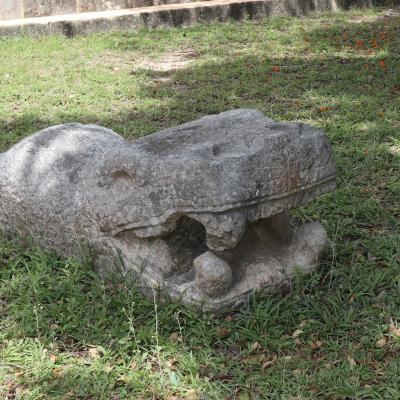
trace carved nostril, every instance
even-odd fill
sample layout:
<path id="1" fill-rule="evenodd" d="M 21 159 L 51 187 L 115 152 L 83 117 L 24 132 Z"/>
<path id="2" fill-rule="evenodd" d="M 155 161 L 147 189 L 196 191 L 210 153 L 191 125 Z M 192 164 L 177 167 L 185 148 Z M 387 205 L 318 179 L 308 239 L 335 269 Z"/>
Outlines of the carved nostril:
<path id="1" fill-rule="evenodd" d="M 116 169 L 111 172 L 111 176 L 113 180 L 118 181 L 116 180 L 122 181 L 126 181 L 132 183 L 135 181 L 135 176 L 133 173 L 120 169 Z"/>
<path id="2" fill-rule="evenodd" d="M 212 146 L 212 153 L 214 156 L 218 156 L 221 152 L 221 146 L 216 144 Z"/>

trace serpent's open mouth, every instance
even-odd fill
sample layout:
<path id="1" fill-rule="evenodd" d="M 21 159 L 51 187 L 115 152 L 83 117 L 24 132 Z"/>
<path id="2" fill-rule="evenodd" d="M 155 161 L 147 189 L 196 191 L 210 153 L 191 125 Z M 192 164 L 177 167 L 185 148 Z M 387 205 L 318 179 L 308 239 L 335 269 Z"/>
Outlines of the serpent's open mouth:
<path id="1" fill-rule="evenodd" d="M 287 213 L 283 213 L 254 222 L 246 223 L 242 227 L 232 224 L 232 234 L 221 229 L 219 233 L 214 225 L 213 235 L 208 235 L 206 223 L 215 224 L 215 220 L 211 222 L 215 215 L 186 216 L 182 216 L 176 223 L 176 229 L 162 237 L 141 239 L 136 236 L 132 230 L 121 232 L 115 239 L 115 244 L 121 253 L 126 269 L 131 270 L 152 287 L 165 287 L 170 295 L 211 310 L 242 303 L 245 296 L 254 291 L 259 290 L 270 292 L 287 285 L 296 268 L 308 272 L 314 268 L 321 253 L 327 245 L 327 238 L 324 228 L 318 223 L 305 224 L 294 230 L 290 225 Z M 217 219 L 225 216 L 217 216 Z"/>

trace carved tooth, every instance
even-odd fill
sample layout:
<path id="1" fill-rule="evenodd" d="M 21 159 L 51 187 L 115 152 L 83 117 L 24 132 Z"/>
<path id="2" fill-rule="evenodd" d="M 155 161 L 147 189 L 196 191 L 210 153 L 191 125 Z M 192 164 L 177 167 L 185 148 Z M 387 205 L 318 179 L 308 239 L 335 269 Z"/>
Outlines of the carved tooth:
<path id="1" fill-rule="evenodd" d="M 232 284 L 232 271 L 230 265 L 224 260 L 220 258 L 210 251 L 207 251 L 194 260 L 194 265 L 197 283 L 201 291 L 209 297 L 218 297 L 223 295 L 228 291 Z"/>
<path id="2" fill-rule="evenodd" d="M 205 214 L 197 214 L 193 213 L 188 216 L 198 221 L 205 227 L 207 243 L 208 248 L 215 251 L 221 251 L 235 247 L 239 242 L 243 236 L 247 228 L 247 218 L 246 211 L 238 211 L 234 212 L 231 212 L 215 214 L 203 213 Z"/>
<path id="3" fill-rule="evenodd" d="M 312 222 L 301 225 L 297 228 L 290 254 L 287 262 L 289 266 L 287 273 L 289 276 L 293 276 L 298 268 L 304 273 L 310 273 L 317 265 L 318 261 L 324 252 L 329 246 L 329 241 L 326 230 L 324 228 L 319 222 Z"/>

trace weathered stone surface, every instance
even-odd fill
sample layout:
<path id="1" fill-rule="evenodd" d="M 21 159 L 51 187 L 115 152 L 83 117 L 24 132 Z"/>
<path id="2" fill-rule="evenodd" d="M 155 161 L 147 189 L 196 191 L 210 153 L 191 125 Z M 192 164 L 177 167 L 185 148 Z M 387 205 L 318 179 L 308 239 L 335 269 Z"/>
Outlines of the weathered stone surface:
<path id="1" fill-rule="evenodd" d="M 316 10 L 323 11 L 360 6 L 364 7 L 390 5 L 398 5 L 398 0 L 243 0 L 96 0 L 0 0 L 0 36 L 10 36 L 29 35 L 36 36 L 60 34 L 68 36 L 81 35 L 118 30 L 135 30 L 142 28 L 188 26 L 201 22 L 239 20 L 246 18 L 253 19 L 265 16 L 288 15 L 306 15 Z M 20 20 L 15 18 L 25 18 Z"/>
<path id="2" fill-rule="evenodd" d="M 53 3 L 51 11 L 51 15 L 69 14 L 73 14 L 79 11 L 77 7 L 77 3 L 78 4 L 77 0 L 52 0 Z"/>
<path id="3" fill-rule="evenodd" d="M 164 292 L 187 303 L 212 310 L 239 305 L 255 290 L 274 291 L 287 284 L 296 267 L 307 272 L 313 269 L 327 243 L 326 233 L 319 223 L 311 223 L 292 230 L 286 210 L 309 202 L 316 196 L 334 189 L 336 170 L 330 146 L 324 133 L 301 123 L 278 124 L 255 110 L 240 109 L 204 118 L 150 135 L 130 143 L 110 130 L 93 125 L 67 124 L 46 129 L 25 139 L 0 156 L 0 227 L 7 234 L 22 237 L 31 236 L 39 245 L 53 249 L 65 256 L 82 257 L 91 249 L 100 273 L 107 275 L 118 270 L 134 272 L 143 288 L 162 287 Z M 215 282 L 216 273 L 210 266 L 213 260 L 223 282 L 207 290 L 203 282 Z M 226 265 L 230 266 L 233 278 L 229 281 Z"/>
<path id="4" fill-rule="evenodd" d="M 53 1 L 51 0 L 24 0 L 24 17 L 37 17 L 51 15 L 53 11 Z"/>
<path id="5" fill-rule="evenodd" d="M 306 15 L 315 10 L 334 10 L 338 7 L 335 2 L 328 0 L 317 1 L 313 0 L 214 0 L 201 1 L 173 0 L 114 0 L 109 2 L 115 9 L 108 8 L 104 11 L 98 11 L 94 13 L 81 13 L 85 10 L 93 11 L 96 4 L 102 5 L 104 0 L 81 0 L 77 4 L 77 14 L 32 18 L 26 18 L 30 15 L 27 10 L 24 20 L 0 21 L 0 36 L 11 36 L 28 35 L 37 36 L 61 34 L 70 37 L 76 35 L 84 35 L 108 31 L 133 30 L 146 28 L 188 26 L 202 22 L 253 19 L 269 16 L 296 15 Z M 126 1 L 135 9 L 117 9 Z M 42 4 L 41 10 L 51 10 Z M 59 2 L 63 0 L 47 0 L 48 4 L 54 1 Z M 116 8 L 114 4 L 120 2 Z M 26 0 L 28 5 L 31 0 Z M 32 7 L 34 11 L 38 7 Z M 11 0 L 1 0 L 6 2 Z"/>
<path id="6" fill-rule="evenodd" d="M 0 0 L 0 20 L 13 19 L 23 18 L 23 0 Z"/>
<path id="7" fill-rule="evenodd" d="M 125 9 L 138 7 L 145 6 L 150 6 L 154 5 L 153 0 L 80 0 L 78 3 L 78 8 L 79 12 L 106 10 Z"/>
<path id="8" fill-rule="evenodd" d="M 232 271 L 230 266 L 226 261 L 219 257 L 211 251 L 207 251 L 195 259 L 193 263 L 194 266 L 197 283 L 201 291 L 205 294 L 211 297 L 216 297 L 225 294 L 229 289 L 232 283 Z"/>

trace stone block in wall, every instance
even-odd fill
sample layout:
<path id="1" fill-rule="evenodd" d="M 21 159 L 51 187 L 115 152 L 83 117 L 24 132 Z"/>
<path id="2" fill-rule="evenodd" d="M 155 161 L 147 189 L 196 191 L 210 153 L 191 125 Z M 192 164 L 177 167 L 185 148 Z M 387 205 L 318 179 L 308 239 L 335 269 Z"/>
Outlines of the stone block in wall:
<path id="1" fill-rule="evenodd" d="M 77 0 L 23 0 L 24 18 L 36 17 L 53 15 L 62 14 L 69 14 L 77 12 Z"/>
<path id="2" fill-rule="evenodd" d="M 78 0 L 78 12 L 99 11 L 105 10 L 120 9 L 133 8 L 143 6 L 148 6 L 153 5 L 153 0 Z"/>
<path id="3" fill-rule="evenodd" d="M 25 18 L 45 16 L 52 15 L 53 8 L 52 5 L 52 0 L 24 0 L 23 9 L 24 7 L 24 16 Z"/>
<path id="4" fill-rule="evenodd" d="M 23 0 L 0 0 L 0 20 L 10 19 L 23 18 Z"/>
<path id="5" fill-rule="evenodd" d="M 65 14 L 70 14 L 77 13 L 77 1 L 79 0 L 52 0 L 53 2 L 53 14 L 55 15 L 60 14 L 58 15 Z"/>

